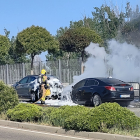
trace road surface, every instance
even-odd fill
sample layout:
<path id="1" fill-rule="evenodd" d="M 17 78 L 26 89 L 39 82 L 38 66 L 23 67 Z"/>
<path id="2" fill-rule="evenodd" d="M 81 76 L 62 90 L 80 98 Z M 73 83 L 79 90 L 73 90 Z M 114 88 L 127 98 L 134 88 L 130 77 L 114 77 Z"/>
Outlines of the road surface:
<path id="1" fill-rule="evenodd" d="M 53 133 L 48 133 L 36 131 L 32 131 L 23 129 L 19 129 L 15 128 L 7 127 L 0 126 L 0 140 L 94 140 L 96 139 L 91 139 L 78 137 L 72 136 L 64 135 Z"/>

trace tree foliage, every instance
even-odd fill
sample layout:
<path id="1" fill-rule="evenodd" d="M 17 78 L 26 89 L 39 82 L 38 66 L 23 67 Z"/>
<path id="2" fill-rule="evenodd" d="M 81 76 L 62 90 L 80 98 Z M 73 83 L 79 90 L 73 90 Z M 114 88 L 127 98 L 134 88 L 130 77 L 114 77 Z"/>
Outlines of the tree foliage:
<path id="1" fill-rule="evenodd" d="M 30 62 L 30 60 L 27 56 L 26 58 L 26 54 L 17 53 L 16 50 L 16 37 L 12 36 L 12 38 L 10 40 L 10 48 L 8 54 L 9 52 L 9 64 L 19 63 L 23 63 Z"/>
<path id="2" fill-rule="evenodd" d="M 140 27 L 140 17 L 139 6 L 137 5 L 135 10 L 132 10 L 131 5 L 130 7 L 130 3 L 127 3 L 126 10 L 126 19 L 127 19 L 121 31 L 123 37 L 126 42 L 127 40 L 127 42 L 135 45 L 139 47 L 140 47 L 140 31 L 139 33 Z"/>
<path id="3" fill-rule="evenodd" d="M 54 37 L 52 37 L 50 33 L 44 28 L 43 27 L 35 26 L 34 25 L 32 26 L 28 28 L 27 28 L 19 33 L 18 33 L 16 41 L 16 52 L 20 54 L 26 54 L 31 56 L 31 69 L 33 69 L 33 62 L 35 55 L 41 54 L 40 53 L 48 50 L 49 49 L 56 48 L 57 46 L 56 42 L 54 41 Z"/>
<path id="4" fill-rule="evenodd" d="M 122 31 L 121 31 L 124 38 L 128 43 L 133 44 L 139 47 L 140 47 L 140 30 L 139 32 L 140 28 L 140 15 L 139 18 L 134 19 L 126 23 L 122 29 Z"/>
<path id="5" fill-rule="evenodd" d="M 57 38 L 57 39 L 65 33 L 68 29 L 68 27 L 63 27 L 65 28 L 61 27 L 57 30 L 57 33 L 55 37 Z"/>
<path id="6" fill-rule="evenodd" d="M 100 8 L 96 7 L 94 8 L 95 10 L 96 11 L 92 12 L 93 18 L 95 22 L 95 29 L 101 36 L 103 40 L 107 40 L 110 39 L 115 38 L 118 33 L 119 28 L 120 29 L 124 22 L 124 13 L 120 12 L 116 10 L 116 11 L 110 7 L 106 5 L 102 5 Z"/>
<path id="7" fill-rule="evenodd" d="M 5 61 L 1 62 L 0 63 L 1 64 L 7 64 L 22 63 L 29 62 L 29 59 L 25 56 L 27 55 L 23 54 L 22 55 L 16 52 L 15 49 L 15 43 L 16 37 L 12 36 L 11 38 L 9 37 L 10 33 L 10 31 L 8 31 L 5 27 L 4 29 L 5 37 L 8 39 L 10 47 L 9 48 L 7 54 L 4 55 L 5 59 Z"/>
<path id="8" fill-rule="evenodd" d="M 10 46 L 10 44 L 8 38 L 6 36 L 0 35 L 0 64 L 5 64 L 7 61 L 7 57 Z"/>
<path id="9" fill-rule="evenodd" d="M 88 18 L 85 16 L 83 20 L 76 21 L 74 22 L 70 21 L 70 29 L 81 27 L 89 28 L 93 30 L 95 30 L 95 22 L 92 18 Z"/>
<path id="10" fill-rule="evenodd" d="M 71 29 L 67 30 L 59 39 L 60 44 L 60 48 L 67 52 L 78 52 L 76 53 L 80 52 L 81 54 L 82 59 L 84 56 L 84 49 L 91 43 L 89 42 L 98 43 L 102 43 L 102 39 L 101 38 L 95 31 L 91 30 L 88 28 L 82 27 L 78 27 L 80 28 Z"/>

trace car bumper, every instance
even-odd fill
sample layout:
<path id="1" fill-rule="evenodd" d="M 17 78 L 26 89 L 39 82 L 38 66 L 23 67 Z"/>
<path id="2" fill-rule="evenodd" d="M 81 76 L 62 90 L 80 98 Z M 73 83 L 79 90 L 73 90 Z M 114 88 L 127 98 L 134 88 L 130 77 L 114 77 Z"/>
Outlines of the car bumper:
<path id="1" fill-rule="evenodd" d="M 134 93 L 135 92 L 131 91 L 126 93 L 121 92 L 117 93 L 119 92 L 111 92 L 106 96 L 105 97 L 103 100 L 104 101 L 133 101 L 134 99 Z"/>

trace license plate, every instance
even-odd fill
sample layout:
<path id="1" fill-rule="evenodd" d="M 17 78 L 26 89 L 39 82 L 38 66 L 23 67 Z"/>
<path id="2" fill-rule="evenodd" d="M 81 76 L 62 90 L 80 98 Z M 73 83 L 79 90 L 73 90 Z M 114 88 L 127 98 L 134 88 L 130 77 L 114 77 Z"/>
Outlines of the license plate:
<path id="1" fill-rule="evenodd" d="M 121 98 L 126 98 L 130 97 L 130 95 L 120 95 Z"/>

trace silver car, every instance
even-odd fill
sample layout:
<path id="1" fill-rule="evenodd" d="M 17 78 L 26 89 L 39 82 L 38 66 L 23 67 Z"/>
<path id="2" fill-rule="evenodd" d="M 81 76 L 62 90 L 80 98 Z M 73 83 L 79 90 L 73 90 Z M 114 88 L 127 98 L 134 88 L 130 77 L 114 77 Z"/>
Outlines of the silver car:
<path id="1" fill-rule="evenodd" d="M 39 91 L 39 75 L 29 75 L 25 77 L 18 82 L 16 82 L 13 86 L 16 90 L 19 97 L 19 99 L 25 99 L 23 100 L 27 99 L 25 100 L 29 99 L 27 100 L 31 99 L 32 102 L 33 100 L 33 102 L 38 100 L 40 98 Z M 57 77 L 51 75 L 47 75 L 49 82 L 51 91 L 51 95 L 50 99 L 52 97 L 56 98 L 55 97 L 60 99 L 61 93 L 58 94 L 58 95 L 54 93 L 57 93 L 52 90 L 54 88 L 55 90 L 54 86 L 53 88 L 51 83 L 54 82 L 50 79 L 56 79 L 58 80 L 58 78 L 55 78 Z M 63 86 L 59 87 L 62 88 L 62 87 Z"/>
<path id="2" fill-rule="evenodd" d="M 17 82 L 12 86 L 15 88 L 20 99 L 31 99 L 33 101 L 39 99 L 37 98 L 37 95 L 38 94 L 33 94 L 36 95 L 35 99 L 33 99 L 33 97 L 31 94 L 33 93 L 34 86 L 34 82 L 32 81 L 38 80 L 38 77 L 40 76 L 36 75 L 29 75 L 25 77 L 18 82 Z M 37 93 L 38 88 L 37 90 L 36 88 L 36 93 Z"/>

